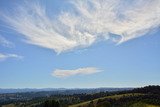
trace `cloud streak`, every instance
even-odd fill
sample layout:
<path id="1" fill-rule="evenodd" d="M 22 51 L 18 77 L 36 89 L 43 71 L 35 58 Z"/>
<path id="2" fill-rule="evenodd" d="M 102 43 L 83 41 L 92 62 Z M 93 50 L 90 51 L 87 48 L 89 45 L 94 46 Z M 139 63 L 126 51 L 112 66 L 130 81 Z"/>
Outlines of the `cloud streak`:
<path id="1" fill-rule="evenodd" d="M 97 68 L 93 67 L 87 67 L 85 68 L 80 68 L 73 70 L 65 70 L 57 69 L 52 73 L 52 77 L 53 76 L 60 78 L 72 76 L 77 75 L 87 75 L 96 73 L 101 72 L 101 70 Z"/>
<path id="2" fill-rule="evenodd" d="M 107 40 L 105 41 L 111 40 L 117 44 L 119 44 L 132 39 L 142 36 L 151 31 L 160 27 L 160 0 L 131 0 L 133 1 L 127 0 L 72 0 L 68 1 L 72 4 L 72 10 L 64 11 L 59 13 L 55 18 L 51 18 L 47 12 L 45 6 L 43 6 L 38 3 L 33 3 L 33 5 L 29 4 L 25 6 L 21 6 L 17 8 L 16 12 L 13 17 L 7 15 L 3 15 L 5 19 L 15 30 L 23 35 L 26 39 L 27 43 L 33 44 L 39 46 L 47 48 L 52 49 L 56 52 L 59 53 L 72 50 L 76 48 L 82 48 L 90 46 L 97 42 Z"/>
<path id="3" fill-rule="evenodd" d="M 0 61 L 5 60 L 11 58 L 22 59 L 24 57 L 14 54 L 4 54 L 0 53 Z"/>
<path id="4" fill-rule="evenodd" d="M 6 39 L 2 36 L 0 34 L 0 45 L 6 47 L 13 47 L 14 45 L 14 44 Z"/>

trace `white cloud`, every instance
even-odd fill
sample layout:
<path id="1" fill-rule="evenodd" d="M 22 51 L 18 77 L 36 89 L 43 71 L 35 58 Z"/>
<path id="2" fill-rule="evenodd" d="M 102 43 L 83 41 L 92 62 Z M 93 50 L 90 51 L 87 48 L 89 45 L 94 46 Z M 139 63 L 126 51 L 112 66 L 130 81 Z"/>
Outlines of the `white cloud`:
<path id="1" fill-rule="evenodd" d="M 2 36 L 0 34 L 0 45 L 4 46 L 5 47 L 13 47 L 15 45 L 13 43 L 6 39 Z"/>
<path id="2" fill-rule="evenodd" d="M 14 54 L 4 54 L 0 53 L 0 61 L 5 60 L 9 58 L 11 58 L 22 59 L 24 57 Z"/>
<path id="3" fill-rule="evenodd" d="M 131 0 L 133 1 L 127 0 L 70 0 L 72 4 L 72 11 L 69 10 L 59 13 L 56 18 L 51 18 L 46 11 L 46 9 L 50 9 L 44 7 L 37 3 L 32 5 L 28 3 L 28 6 L 20 6 L 16 11 L 12 17 L 5 15 L 6 21 L 7 22 L 16 29 L 19 33 L 23 34 L 26 38 L 28 43 L 36 45 L 47 48 L 52 49 L 58 53 L 71 50 L 77 48 L 87 47 L 98 41 L 107 40 L 113 40 L 113 42 L 120 43 L 127 41 L 131 39 L 139 37 L 159 27 L 160 25 L 160 0 Z"/>
<path id="4" fill-rule="evenodd" d="M 101 72 L 101 70 L 97 68 L 93 67 L 88 67 L 84 68 L 81 68 L 73 70 L 66 70 L 56 69 L 52 74 L 52 76 L 63 78 L 61 77 L 67 77 L 75 75 L 82 75 L 80 74 L 86 75 L 93 74 L 99 72 Z"/>

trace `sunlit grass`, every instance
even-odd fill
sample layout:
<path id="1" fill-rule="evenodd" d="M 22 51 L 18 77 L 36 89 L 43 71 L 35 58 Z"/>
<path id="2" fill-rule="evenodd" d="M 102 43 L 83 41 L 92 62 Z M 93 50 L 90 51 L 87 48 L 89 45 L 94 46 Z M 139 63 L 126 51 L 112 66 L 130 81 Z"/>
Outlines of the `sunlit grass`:
<path id="1" fill-rule="evenodd" d="M 153 105 L 140 102 L 136 103 L 130 106 L 131 107 L 160 107 L 160 106 Z"/>
<path id="2" fill-rule="evenodd" d="M 108 98 L 114 99 L 118 99 L 122 97 L 132 96 L 136 96 L 143 95 L 145 94 L 137 93 L 129 93 L 131 94 L 127 94 L 115 95 L 103 97 L 92 100 L 95 105 L 100 98 L 102 100 Z M 82 106 L 86 106 L 92 101 L 87 101 L 85 102 L 80 103 L 73 105 L 68 106 L 70 107 L 77 107 Z"/>

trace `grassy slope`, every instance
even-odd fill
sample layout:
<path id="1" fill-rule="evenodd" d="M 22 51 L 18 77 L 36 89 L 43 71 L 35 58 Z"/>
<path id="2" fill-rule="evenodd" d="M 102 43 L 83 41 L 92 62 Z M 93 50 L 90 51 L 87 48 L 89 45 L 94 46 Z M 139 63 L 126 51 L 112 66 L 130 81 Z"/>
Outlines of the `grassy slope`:
<path id="1" fill-rule="evenodd" d="M 95 106 L 97 102 L 99 99 L 104 99 L 109 98 L 114 99 L 118 99 L 122 97 L 129 96 L 138 96 L 142 95 L 142 96 L 145 94 L 137 93 L 131 94 L 133 93 L 129 94 L 124 94 L 118 95 L 108 96 L 100 98 L 99 98 L 92 100 Z M 137 102 L 133 104 L 128 107 L 160 107 L 160 106 L 156 105 L 147 104 L 142 102 Z M 88 105 L 91 101 L 87 101 L 85 102 L 84 102 L 77 104 L 68 106 L 71 107 L 79 107 L 79 106 L 83 107 L 87 107 Z"/>
<path id="2" fill-rule="evenodd" d="M 94 103 L 95 106 L 97 102 L 99 99 L 104 99 L 109 98 L 114 99 L 118 99 L 122 97 L 129 96 L 136 96 L 145 95 L 143 94 L 137 93 L 131 94 L 133 93 L 129 94 L 124 94 L 118 95 L 108 96 L 100 98 L 99 98 L 92 100 Z M 160 107 L 160 106 L 153 105 L 149 104 L 146 104 L 142 102 L 137 102 L 133 104 L 128 107 Z M 68 106 L 71 107 L 77 107 L 82 106 L 83 107 L 87 107 L 88 105 L 91 101 L 87 101 L 85 102 L 84 102 L 77 104 Z M 8 104 L 10 105 L 1 106 L 4 107 L 17 107 L 13 104 Z"/>
<path id="3" fill-rule="evenodd" d="M 136 103 L 130 106 L 131 107 L 160 107 L 160 106 L 153 105 L 149 104 L 141 103 L 143 102 L 140 102 Z"/>
<path id="4" fill-rule="evenodd" d="M 130 94 L 124 94 L 118 95 L 108 96 L 100 98 L 98 98 L 93 100 L 94 104 L 96 104 L 99 99 L 106 99 L 107 98 L 118 99 L 125 96 L 132 96 L 130 95 L 135 96 L 144 95 L 140 93 L 136 93 L 132 94 L 133 93 Z M 71 105 L 68 107 L 75 107 L 82 106 L 86 106 L 92 101 L 85 101 L 87 102 L 78 103 L 80 104 Z M 134 105 L 133 107 L 135 107 Z M 142 105 L 142 107 L 143 107 L 143 106 Z"/>
<path id="5" fill-rule="evenodd" d="M 17 107 L 13 104 L 10 104 L 2 106 L 3 107 Z"/>

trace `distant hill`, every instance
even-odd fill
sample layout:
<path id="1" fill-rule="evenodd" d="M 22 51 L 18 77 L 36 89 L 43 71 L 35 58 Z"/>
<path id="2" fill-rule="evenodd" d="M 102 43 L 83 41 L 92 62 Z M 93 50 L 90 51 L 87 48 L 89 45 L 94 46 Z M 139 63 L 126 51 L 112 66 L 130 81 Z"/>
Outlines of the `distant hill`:
<path id="1" fill-rule="evenodd" d="M 19 93 L 30 92 L 34 92 L 47 91 L 51 91 L 64 90 L 61 88 L 57 88 L 59 89 L 54 88 L 56 89 L 52 88 L 44 88 L 42 89 L 30 88 L 16 89 L 1 89 L 0 87 L 0 94 L 7 93 Z"/>
<path id="2" fill-rule="evenodd" d="M 132 90 L 130 90 L 130 92 L 137 93 L 141 93 L 154 94 L 159 94 L 160 96 L 160 86 L 156 85 L 158 86 L 150 86 L 152 85 L 140 88 L 136 88 Z"/>
<path id="3" fill-rule="evenodd" d="M 88 94 L 93 93 L 101 92 L 110 91 L 108 92 L 115 91 L 120 91 L 127 90 L 131 90 L 134 88 L 87 88 L 89 89 L 85 88 L 74 88 L 76 89 L 72 88 L 74 89 L 59 88 L 45 88 L 41 89 L 29 88 L 26 88 L 22 89 L 0 89 L 0 94 L 9 93 L 18 93 L 33 92 L 39 92 L 46 91 L 44 92 L 50 91 L 54 91 L 55 93 L 62 94 L 66 94 L 66 93 L 71 94 L 75 94 L 86 93 L 90 93 Z"/>

